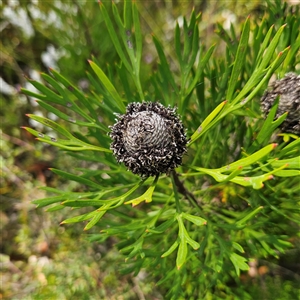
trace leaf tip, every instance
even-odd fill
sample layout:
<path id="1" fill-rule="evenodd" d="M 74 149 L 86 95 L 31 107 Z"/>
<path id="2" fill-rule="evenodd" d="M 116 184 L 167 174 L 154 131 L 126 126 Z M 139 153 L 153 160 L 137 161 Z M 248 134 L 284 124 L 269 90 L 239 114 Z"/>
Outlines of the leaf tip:
<path id="1" fill-rule="evenodd" d="M 272 149 L 276 148 L 278 145 L 278 143 L 273 143 L 272 145 Z"/>

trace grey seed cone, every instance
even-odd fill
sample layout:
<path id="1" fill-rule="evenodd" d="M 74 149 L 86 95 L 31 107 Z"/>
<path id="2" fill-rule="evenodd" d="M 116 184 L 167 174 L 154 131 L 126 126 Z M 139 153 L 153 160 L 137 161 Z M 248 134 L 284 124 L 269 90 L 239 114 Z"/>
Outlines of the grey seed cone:
<path id="1" fill-rule="evenodd" d="M 300 75 L 292 73 L 287 73 L 283 79 L 277 80 L 270 85 L 269 90 L 265 92 L 261 99 L 261 107 L 263 112 L 267 116 L 275 101 L 279 95 L 279 103 L 277 111 L 276 118 L 282 115 L 283 113 L 288 112 L 288 115 L 284 122 L 281 125 L 281 130 L 284 132 L 288 132 L 300 135 Z"/>
<path id="2" fill-rule="evenodd" d="M 110 137 L 112 138 L 111 149 L 114 155 L 119 163 L 124 163 L 127 168 L 135 174 L 145 177 L 154 176 L 163 173 L 168 173 L 181 164 L 183 155 L 186 151 L 187 140 L 184 128 L 176 113 L 176 109 L 167 108 L 158 103 L 146 102 L 141 103 L 130 103 L 127 107 L 125 115 L 118 115 L 118 121 L 111 127 Z"/>

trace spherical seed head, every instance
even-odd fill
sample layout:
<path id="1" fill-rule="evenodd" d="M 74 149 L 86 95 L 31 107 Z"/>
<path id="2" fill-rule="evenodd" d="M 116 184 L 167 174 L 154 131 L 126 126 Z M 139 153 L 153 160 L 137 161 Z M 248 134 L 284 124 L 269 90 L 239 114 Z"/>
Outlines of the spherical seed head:
<path id="1" fill-rule="evenodd" d="M 270 90 L 265 92 L 261 99 L 261 107 L 265 115 L 267 115 L 272 107 L 277 97 L 279 96 L 279 102 L 276 117 L 277 118 L 283 114 L 283 113 L 288 112 L 288 115 L 284 122 L 281 125 L 281 130 L 284 132 L 288 132 L 300 135 L 300 75 L 292 73 L 287 73 L 284 78 L 274 81 L 270 86 Z"/>
<path id="2" fill-rule="evenodd" d="M 176 113 L 176 109 L 167 108 L 159 103 L 145 102 L 141 103 L 130 103 L 127 107 L 125 115 L 117 115 L 119 120 L 111 127 L 110 137 L 113 139 L 110 147 L 114 155 L 119 163 L 124 163 L 127 168 L 135 174 L 145 177 L 154 176 L 163 173 L 168 173 L 178 166 L 182 164 L 182 157 L 186 150 L 187 139 L 183 125 Z"/>

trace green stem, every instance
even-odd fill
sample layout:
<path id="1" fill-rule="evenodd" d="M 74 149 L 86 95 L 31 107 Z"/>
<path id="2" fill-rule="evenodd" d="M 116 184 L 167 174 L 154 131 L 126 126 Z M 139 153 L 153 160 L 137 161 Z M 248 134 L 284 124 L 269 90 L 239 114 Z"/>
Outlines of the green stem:
<path id="1" fill-rule="evenodd" d="M 179 189 L 177 185 L 177 177 L 176 179 L 177 174 L 176 171 L 172 171 L 171 176 L 171 177 L 173 188 L 175 198 L 176 206 L 176 211 L 179 215 L 181 213 L 181 209 L 179 200 L 179 196 L 178 193 Z"/>
<path id="2" fill-rule="evenodd" d="M 173 170 L 171 174 L 172 182 L 175 196 L 177 211 L 179 214 L 181 211 L 180 207 L 178 207 L 179 203 L 178 192 L 185 196 L 185 197 L 192 205 L 196 207 L 199 212 L 202 212 L 200 207 L 199 206 L 199 202 L 192 193 L 188 191 L 180 180 L 175 170 Z M 178 204 L 177 202 L 178 200 Z"/>
<path id="3" fill-rule="evenodd" d="M 139 75 L 139 71 L 138 73 L 136 69 L 135 74 L 135 75 L 134 79 L 136 87 L 137 87 L 138 93 L 140 97 L 141 101 L 145 100 L 144 99 L 144 96 L 142 88 L 140 81 Z"/>

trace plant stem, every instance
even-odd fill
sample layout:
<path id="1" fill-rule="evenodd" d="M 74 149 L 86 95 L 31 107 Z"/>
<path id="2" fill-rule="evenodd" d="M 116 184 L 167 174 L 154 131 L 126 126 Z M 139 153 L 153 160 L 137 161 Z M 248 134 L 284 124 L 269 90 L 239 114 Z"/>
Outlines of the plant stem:
<path id="1" fill-rule="evenodd" d="M 173 170 L 171 174 L 172 176 L 173 186 L 174 184 L 177 188 L 177 191 L 181 194 L 185 196 L 186 199 L 194 206 L 201 211 L 201 208 L 200 208 L 197 200 L 193 194 L 187 190 L 183 184 L 180 180 L 175 170 Z M 176 193 L 175 194 L 176 196 Z"/>
<path id="2" fill-rule="evenodd" d="M 176 175 L 177 175 L 175 171 L 173 170 L 171 174 L 171 177 L 174 193 L 176 205 L 176 210 L 178 214 L 181 213 L 181 209 L 178 195 L 179 190 L 176 180 L 177 182 L 178 176 L 176 179 Z"/>

